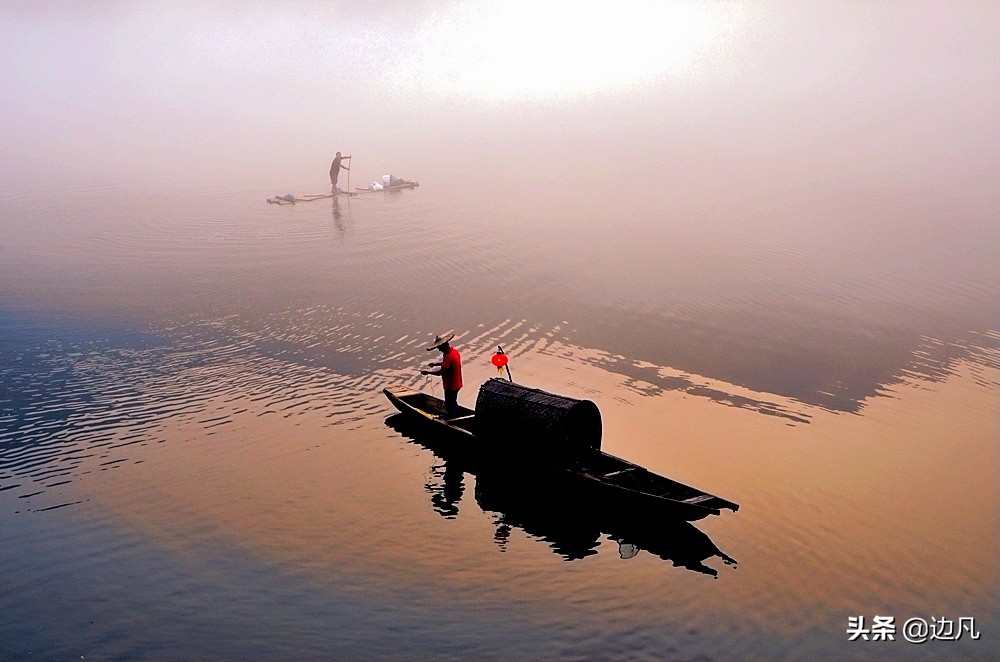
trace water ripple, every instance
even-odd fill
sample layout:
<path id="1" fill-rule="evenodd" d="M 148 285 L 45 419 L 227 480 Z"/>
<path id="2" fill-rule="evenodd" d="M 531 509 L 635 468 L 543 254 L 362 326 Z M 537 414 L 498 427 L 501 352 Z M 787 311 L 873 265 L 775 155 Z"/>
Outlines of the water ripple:
<path id="1" fill-rule="evenodd" d="M 290 417 L 319 414 L 330 427 L 352 424 L 383 411 L 384 405 L 374 394 L 391 382 L 434 391 L 439 381 L 419 375 L 417 369 L 429 359 L 424 347 L 430 334 L 414 332 L 413 322 L 379 309 L 362 312 L 343 306 L 310 305 L 251 317 L 232 313 L 216 318 L 193 316 L 163 322 L 135 338 L 91 337 L 72 332 L 42 334 L 14 325 L 13 359 L 0 367 L 0 381 L 5 387 L 0 406 L 0 490 L 14 490 L 36 510 L 52 505 L 46 499 L 32 500 L 89 471 L 110 469 L 141 458 L 136 449 L 165 442 L 178 425 L 194 425 L 210 435 L 233 424 L 239 414 Z M 629 393 L 648 397 L 670 389 L 803 424 L 812 418 L 810 407 L 794 400 L 747 389 L 605 351 L 574 346 L 563 324 L 547 327 L 526 319 L 506 318 L 471 329 L 457 329 L 457 341 L 465 358 L 468 393 L 493 373 L 487 359 L 502 344 L 515 370 L 551 358 L 570 368 L 579 362 L 624 375 L 627 392 L 592 394 L 593 386 L 565 381 L 578 392 L 629 403 Z M 953 373 L 954 344 L 926 337 L 897 378 L 943 379 Z M 962 354 L 974 357 L 982 385 L 994 386 L 998 358 L 995 332 L 963 344 Z"/>

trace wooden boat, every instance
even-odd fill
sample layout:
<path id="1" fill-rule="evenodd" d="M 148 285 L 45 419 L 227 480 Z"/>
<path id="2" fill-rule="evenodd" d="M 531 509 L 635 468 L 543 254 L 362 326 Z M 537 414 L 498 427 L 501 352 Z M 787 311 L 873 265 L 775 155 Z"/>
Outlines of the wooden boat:
<path id="1" fill-rule="evenodd" d="M 552 480 L 542 472 L 526 473 L 519 462 L 482 462 L 477 465 L 469 463 L 460 450 L 446 451 L 439 443 L 446 435 L 436 434 L 413 417 L 402 413 L 393 413 L 384 422 L 409 442 L 431 451 L 435 457 L 426 487 L 431 496 L 429 506 L 443 517 L 453 518 L 468 504 L 470 495 L 483 512 L 491 513 L 495 532 L 492 540 L 504 549 L 512 527 L 521 529 L 529 536 L 547 543 L 552 551 L 567 561 L 581 559 L 597 553 L 604 539 L 617 541 L 621 558 L 629 558 L 643 551 L 670 562 L 675 566 L 717 577 L 719 572 L 705 562 L 718 558 L 726 565 L 735 566 L 737 561 L 726 554 L 703 532 L 681 517 L 661 517 L 656 510 L 616 508 L 614 503 L 588 496 L 586 489 L 568 489 L 565 481 Z M 466 490 L 463 483 L 466 473 L 475 476 L 475 490 Z"/>
<path id="2" fill-rule="evenodd" d="M 562 458 L 524 458 L 518 449 L 481 433 L 475 410 L 462 407 L 456 416 L 446 416 L 443 399 L 405 387 L 388 387 L 383 392 L 392 404 L 402 413 L 437 431 L 433 443 L 451 453 L 461 453 L 471 463 L 513 462 L 523 471 L 543 472 L 556 481 L 563 481 L 575 489 L 582 489 L 602 502 L 614 503 L 616 507 L 657 511 L 689 521 L 699 520 L 710 515 L 719 515 L 722 509 L 738 510 L 738 504 L 651 472 L 631 462 L 598 450 L 591 449 Z"/>

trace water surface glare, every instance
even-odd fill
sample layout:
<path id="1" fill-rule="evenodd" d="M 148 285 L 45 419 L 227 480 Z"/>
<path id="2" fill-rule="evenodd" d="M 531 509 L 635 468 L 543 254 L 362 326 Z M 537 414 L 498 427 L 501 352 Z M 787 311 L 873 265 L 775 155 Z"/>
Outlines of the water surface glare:
<path id="1" fill-rule="evenodd" d="M 730 197 L 710 204 L 659 190 L 617 195 L 555 184 L 515 196 L 482 185 L 459 189 L 433 178 L 407 192 L 286 206 L 265 204 L 278 191 L 89 187 L 0 193 L 0 614 L 0 658 L 239 659 L 289 658 L 988 659 L 1000 655 L 999 421 L 996 226 L 972 212 L 953 226 L 936 222 L 955 200 L 871 191 L 802 191 L 786 205 Z M 604 417 L 604 450 L 740 503 L 740 511 L 691 524 L 580 513 L 571 499 L 505 473 L 477 473 L 430 451 L 380 394 L 384 386 L 405 385 L 441 395 L 440 383 L 419 375 L 429 337 L 452 328 L 466 367 L 461 403 L 472 406 L 478 386 L 495 374 L 488 357 L 502 344 L 517 382 L 596 401 Z M 925 644 L 847 641 L 848 616 L 975 618 L 982 638 Z"/>

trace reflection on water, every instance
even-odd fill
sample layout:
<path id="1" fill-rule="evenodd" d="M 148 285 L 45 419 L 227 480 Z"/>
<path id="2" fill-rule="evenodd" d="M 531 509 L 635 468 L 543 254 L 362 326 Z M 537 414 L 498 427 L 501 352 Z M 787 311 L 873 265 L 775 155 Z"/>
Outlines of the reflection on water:
<path id="1" fill-rule="evenodd" d="M 325 308 L 381 316 L 388 340 L 445 326 L 470 336 L 508 321 L 525 321 L 516 338 L 532 327 L 554 330 L 553 341 L 602 351 L 601 365 L 634 377 L 638 386 L 656 391 L 680 389 L 797 422 L 809 419 L 794 402 L 852 414 L 906 376 L 937 380 L 961 360 L 980 362 L 993 345 L 995 296 L 982 284 L 996 281 L 997 269 L 990 255 L 961 247 L 995 245 L 997 236 L 989 227 L 954 228 L 954 234 L 929 237 L 928 244 L 957 247 L 923 255 L 854 261 L 853 233 L 819 241 L 820 227 L 803 226 L 779 241 L 762 219 L 734 219 L 732 227 L 707 222 L 696 209 L 671 206 L 656 198 L 618 200 L 609 208 L 571 197 L 556 211 L 547 199 L 472 198 L 472 192 L 421 188 L 415 191 L 281 207 L 260 203 L 264 195 L 122 195 L 109 202 L 104 191 L 75 191 L 64 200 L 9 200 L 0 272 L 8 309 L 124 318 L 125 325 L 159 332 L 173 321 L 234 324 L 259 338 L 283 332 L 275 325 L 315 308 L 313 341 L 297 351 L 319 355 L 329 337 Z M 741 387 L 742 393 L 720 392 L 699 377 Z"/>
<path id="2" fill-rule="evenodd" d="M 752 217 L 727 225 L 693 208 L 641 195 L 610 201 L 580 190 L 564 197 L 450 189 L 438 183 L 398 195 L 277 207 L 262 202 L 271 191 L 184 194 L 103 188 L 2 198 L 5 226 L 0 248 L 0 501 L 5 533 L 0 581 L 17 588 L 0 597 L 0 657 L 23 658 L 42 638 L 58 642 L 53 656 L 200 657 L 247 649 L 248 632 L 266 631 L 271 657 L 363 657 L 365 652 L 525 657 L 622 658 L 835 658 L 858 655 L 842 638 L 847 616 L 894 606 L 897 617 L 975 613 L 984 632 L 996 621 L 998 335 L 989 287 L 997 267 L 978 251 L 938 254 L 934 281 L 900 257 L 852 259 L 852 235 L 820 238 L 805 225 L 783 234 Z M 408 386 L 440 395 L 440 381 L 418 375 L 430 336 L 454 328 L 465 365 L 464 405 L 495 371 L 488 359 L 502 343 L 518 382 L 600 403 L 609 451 L 669 476 L 731 496 L 743 505 L 739 517 L 689 524 L 640 521 L 577 508 L 570 495 L 430 454 L 385 426 L 384 386 Z M 167 615 L 155 634 L 94 603 L 94 596 L 142 614 Z M 989 244 L 994 228 L 954 228 L 954 245 Z M 896 647 L 871 657 L 933 657 L 937 652 Z M 52 625 L 50 605 L 60 599 L 72 614 L 64 628 Z M 244 628 L 218 624 L 231 603 L 241 604 Z M 983 649 L 960 644 L 953 657 L 984 658 Z M 150 584 L 185 587 L 162 596 Z M 703 573 L 726 577 L 706 584 Z"/>
<path id="3" fill-rule="evenodd" d="M 626 513 L 610 511 L 591 501 L 581 501 L 576 493 L 556 493 L 539 485 L 519 486 L 515 476 L 499 476 L 482 473 L 476 474 L 476 501 L 483 510 L 495 513 L 494 522 L 497 532 L 494 538 L 503 550 L 512 526 L 548 543 L 554 551 L 568 561 L 584 558 L 597 552 L 602 535 L 618 543 L 620 558 L 631 559 L 643 550 L 678 567 L 717 577 L 719 571 L 704 562 L 719 557 L 725 564 L 735 566 L 736 561 L 722 552 L 707 535 L 688 522 L 671 518 L 657 517 L 655 513 Z"/>
<path id="4" fill-rule="evenodd" d="M 103 11 L 94 3 L 0 3 L 0 110 L 0 660 L 13 659 L 888 659 L 1000 660 L 1000 309 L 1000 189 L 996 186 L 998 3 L 738 3 L 739 28 L 706 48 L 686 73 L 586 95 L 520 97 L 495 104 L 428 92 L 426 76 L 392 81 L 411 58 L 487 54 L 491 48 L 449 48 L 471 34 L 448 0 L 426 3 L 337 3 L 337 12 L 286 1 L 234 12 L 145 2 Z M 488 356 L 502 343 L 518 382 L 598 402 L 609 452 L 739 501 L 740 515 L 682 524 L 621 517 L 508 471 L 432 455 L 387 425 L 383 386 L 407 386 L 440 395 L 440 382 L 418 375 L 430 337 L 450 328 L 465 362 L 464 405 L 493 371 Z M 848 642 L 849 616 L 975 619 L 981 640 Z M 333 141 L 352 152 L 355 183 L 395 171 L 420 179 L 415 190 L 284 205 L 266 204 L 268 195 L 326 190 Z M 544 45 L 575 32 L 580 14 L 546 17 L 521 2 L 522 16 L 497 43 L 504 64 L 519 63 L 516 33 Z M 593 15 L 621 28 L 584 48 L 605 62 L 646 13 L 617 2 Z M 558 77 L 601 74 L 586 62 L 553 59 Z M 466 73 L 495 78 L 503 67 L 478 66 Z"/>
<path id="5" fill-rule="evenodd" d="M 716 577 L 719 572 L 703 562 L 716 557 L 735 567 L 736 561 L 720 551 L 708 537 L 688 522 L 664 516 L 655 512 L 625 512 L 607 507 L 581 490 L 557 489 L 549 482 L 527 470 L 518 471 L 518 467 L 477 466 L 464 462 L 460 451 L 447 452 L 428 438 L 436 433 L 422 428 L 398 414 L 387 419 L 386 423 L 408 439 L 429 449 L 443 463 L 432 466 L 432 480 L 426 484 L 434 511 L 446 518 L 457 517 L 464 492 L 466 473 L 475 477 L 475 500 L 481 510 L 493 515 L 494 539 L 501 551 L 506 551 L 512 527 L 519 528 L 531 536 L 547 542 L 554 551 L 568 561 L 584 558 L 596 553 L 602 535 L 619 543 L 621 558 L 632 558 L 642 549 L 675 565 Z"/>
<path id="6" fill-rule="evenodd" d="M 435 388 L 434 381 L 416 375 L 426 338 L 394 315 L 318 305 L 304 310 L 288 310 L 263 316 L 228 315 L 222 318 L 169 321 L 144 332 L 40 322 L 5 312 L 3 348 L 8 359 L 0 368 L 5 390 L 0 399 L 0 489 L 18 489 L 28 511 L 36 508 L 30 499 L 92 470 L 104 471 L 130 459 L 129 447 L 161 443 L 171 427 L 189 422 L 202 425 L 209 436 L 246 410 L 229 405 L 240 392 L 260 407 L 259 416 L 276 415 L 287 418 L 298 412 L 320 412 L 333 424 L 342 425 L 364 420 L 374 405 L 363 403 L 365 390 L 392 379 Z M 496 325 L 458 334 L 469 365 L 466 391 L 471 393 L 489 375 L 484 357 L 478 370 L 474 358 L 490 356 L 497 341 L 503 342 L 515 363 L 522 361 L 527 379 L 541 359 L 619 369 L 622 357 L 569 345 L 561 328 L 546 329 L 521 321 L 504 320 Z M 754 399 L 726 385 L 688 375 L 676 378 L 675 389 L 726 404 L 776 412 L 802 420 L 809 414 L 789 414 L 802 405 Z M 626 386 L 631 393 L 651 395 L 656 383 L 631 381 Z M 45 500 L 44 508 L 62 505 Z"/>
<path id="7" fill-rule="evenodd" d="M 338 232 L 343 233 L 345 230 L 343 219 L 343 214 L 340 208 L 340 203 L 338 197 L 332 197 L 332 215 L 335 227 Z"/>

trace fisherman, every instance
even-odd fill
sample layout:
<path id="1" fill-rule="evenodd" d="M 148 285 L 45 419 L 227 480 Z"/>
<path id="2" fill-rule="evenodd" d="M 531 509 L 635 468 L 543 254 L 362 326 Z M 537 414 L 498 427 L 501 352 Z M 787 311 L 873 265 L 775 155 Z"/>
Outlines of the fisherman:
<path id="1" fill-rule="evenodd" d="M 350 168 L 341 162 L 345 160 L 349 161 L 352 157 L 350 155 L 344 156 L 338 151 L 331 165 L 330 171 L 331 189 L 333 194 L 335 194 L 339 191 L 337 184 L 340 170 L 342 169 L 349 170 Z"/>
<path id="2" fill-rule="evenodd" d="M 430 363 L 429 368 L 439 368 L 435 370 L 421 369 L 421 374 L 428 375 L 438 375 L 442 376 L 445 400 L 445 407 L 447 416 L 452 417 L 457 416 L 460 410 L 457 400 L 459 391 L 462 387 L 461 359 L 458 350 L 450 346 L 450 342 L 454 337 L 455 333 L 450 333 L 443 336 L 438 335 L 431 346 L 427 347 L 427 352 L 438 348 L 442 353 L 442 361 L 438 363 Z"/>

